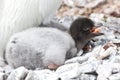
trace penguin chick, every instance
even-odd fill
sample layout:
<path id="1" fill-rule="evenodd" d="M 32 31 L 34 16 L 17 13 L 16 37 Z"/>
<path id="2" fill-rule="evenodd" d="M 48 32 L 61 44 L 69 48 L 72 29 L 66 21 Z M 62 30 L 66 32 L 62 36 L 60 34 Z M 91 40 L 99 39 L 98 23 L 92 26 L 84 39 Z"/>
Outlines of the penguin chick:
<path id="1" fill-rule="evenodd" d="M 40 68 L 44 68 L 55 69 L 61 65 L 63 65 L 65 61 L 66 60 L 71 58 L 75 56 L 76 56 L 77 52 L 78 51 L 83 47 L 85 43 L 93 37 L 100 35 L 102 34 L 100 33 L 95 33 L 94 29 L 93 31 L 94 24 L 90 19 L 84 18 L 78 18 L 72 23 L 70 29 L 69 28 L 69 33 L 53 28 L 47 28 L 43 27 L 39 28 L 32 28 L 22 32 L 16 34 L 12 36 L 8 44 L 7 43 L 6 54 L 6 59 L 9 65 L 10 65 L 15 68 L 19 67 L 20 66 L 24 66 L 27 68 L 31 69 Z"/>

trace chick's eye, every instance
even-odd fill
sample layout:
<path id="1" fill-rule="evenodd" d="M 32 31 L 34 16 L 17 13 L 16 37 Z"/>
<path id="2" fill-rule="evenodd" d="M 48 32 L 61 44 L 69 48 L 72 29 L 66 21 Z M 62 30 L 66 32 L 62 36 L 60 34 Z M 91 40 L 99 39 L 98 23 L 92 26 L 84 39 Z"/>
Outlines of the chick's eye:
<path id="1" fill-rule="evenodd" d="M 84 27 L 83 30 L 85 31 L 89 31 L 91 29 L 88 27 Z"/>

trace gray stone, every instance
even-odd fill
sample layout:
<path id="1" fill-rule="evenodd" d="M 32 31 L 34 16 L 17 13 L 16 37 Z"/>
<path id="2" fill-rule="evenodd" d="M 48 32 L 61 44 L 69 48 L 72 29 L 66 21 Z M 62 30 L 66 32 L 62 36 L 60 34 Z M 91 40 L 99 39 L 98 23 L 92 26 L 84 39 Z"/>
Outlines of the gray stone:
<path id="1" fill-rule="evenodd" d="M 28 72 L 28 70 L 27 69 L 23 67 L 20 67 L 18 68 L 11 72 L 12 73 L 8 76 L 7 80 L 24 80 Z"/>
<path id="2" fill-rule="evenodd" d="M 112 80 L 120 80 L 120 73 L 115 74 L 112 75 L 107 79 Z"/>
<path id="3" fill-rule="evenodd" d="M 81 74 L 80 77 L 80 79 L 78 80 L 96 80 L 96 76 L 94 75 L 85 74 Z"/>
<path id="4" fill-rule="evenodd" d="M 59 77 L 57 76 L 58 75 L 53 72 L 49 70 L 36 70 L 34 71 L 29 71 L 29 72 L 25 80 L 59 80 Z"/>

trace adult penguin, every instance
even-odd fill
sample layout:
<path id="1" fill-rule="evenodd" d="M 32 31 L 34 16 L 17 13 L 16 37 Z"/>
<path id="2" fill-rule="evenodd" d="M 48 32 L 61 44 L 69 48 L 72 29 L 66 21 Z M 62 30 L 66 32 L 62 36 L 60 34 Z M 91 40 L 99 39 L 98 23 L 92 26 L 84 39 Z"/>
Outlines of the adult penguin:
<path id="1" fill-rule="evenodd" d="M 6 44 L 11 36 L 12 35 L 16 33 L 24 30 L 35 26 L 39 26 L 43 20 L 55 12 L 59 7 L 62 1 L 63 0 L 0 0 L 0 66 L 3 66 L 4 64 L 4 53 L 6 46 Z"/>

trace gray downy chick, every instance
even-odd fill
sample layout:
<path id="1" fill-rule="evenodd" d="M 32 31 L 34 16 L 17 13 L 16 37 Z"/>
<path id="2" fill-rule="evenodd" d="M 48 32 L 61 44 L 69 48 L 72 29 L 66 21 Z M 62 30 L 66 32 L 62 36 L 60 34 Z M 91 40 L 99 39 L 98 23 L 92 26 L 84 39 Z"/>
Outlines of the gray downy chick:
<path id="1" fill-rule="evenodd" d="M 10 40 L 7 45 L 6 51 L 6 55 L 5 56 L 8 63 L 10 65 L 15 68 L 22 66 L 24 66 L 29 69 L 33 69 L 40 68 L 42 69 L 47 68 L 52 69 L 56 69 L 60 66 L 64 64 L 65 60 L 69 59 L 75 56 L 76 56 L 77 53 L 91 38 L 97 36 L 102 35 L 102 33 L 95 32 L 94 28 L 94 24 L 90 19 L 86 18 L 79 18 L 74 21 L 73 22 L 71 25 L 68 33 L 54 28 L 44 28 L 46 27 L 38 28 L 32 28 L 16 34 L 12 36 Z"/>

